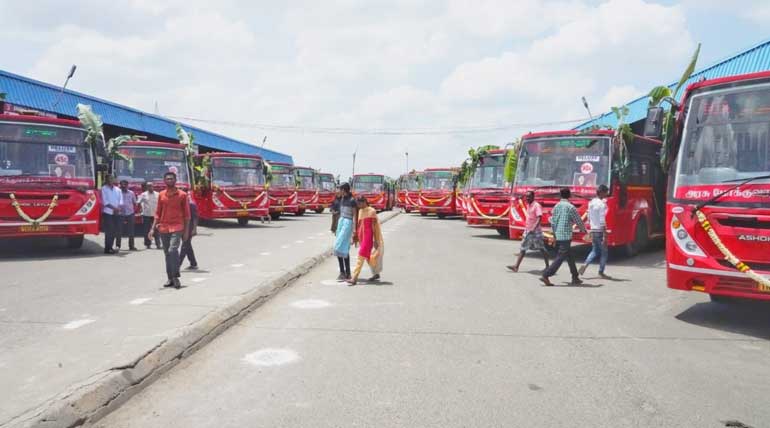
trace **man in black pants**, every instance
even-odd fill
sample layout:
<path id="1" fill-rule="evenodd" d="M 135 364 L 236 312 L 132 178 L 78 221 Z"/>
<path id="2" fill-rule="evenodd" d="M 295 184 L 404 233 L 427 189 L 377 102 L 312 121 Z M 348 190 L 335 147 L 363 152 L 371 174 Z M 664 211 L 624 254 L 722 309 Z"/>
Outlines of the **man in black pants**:
<path id="1" fill-rule="evenodd" d="M 101 187 L 102 209 L 102 228 L 105 234 L 104 249 L 104 254 L 115 254 L 113 247 L 116 235 L 119 233 L 119 210 L 122 198 L 120 191 L 113 183 L 113 177 L 110 175 L 105 175 L 105 184 Z"/>
<path id="2" fill-rule="evenodd" d="M 188 239 L 183 240 L 180 251 L 179 265 L 180 269 L 184 261 L 185 257 L 187 257 L 190 263 L 186 270 L 197 270 L 198 266 L 193 247 L 191 243 L 193 236 L 197 235 L 198 211 L 196 203 L 190 198 L 189 203 L 191 215 L 188 228 L 189 232 Z"/>

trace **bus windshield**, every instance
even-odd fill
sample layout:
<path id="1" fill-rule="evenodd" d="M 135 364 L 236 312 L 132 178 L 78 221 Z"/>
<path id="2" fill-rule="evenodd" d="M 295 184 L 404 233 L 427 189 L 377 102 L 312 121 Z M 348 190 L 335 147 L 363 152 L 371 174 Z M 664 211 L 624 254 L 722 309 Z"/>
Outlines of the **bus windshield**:
<path id="1" fill-rule="evenodd" d="M 336 188 L 334 177 L 331 175 L 322 174 L 324 175 L 319 175 L 319 190 L 330 192 L 335 192 Z"/>
<path id="2" fill-rule="evenodd" d="M 149 146 L 143 147 L 133 146 L 135 147 L 123 147 L 118 150 L 130 160 L 115 159 L 113 171 L 117 179 L 135 183 L 161 181 L 165 172 L 174 172 L 177 177 L 177 183 L 189 184 L 187 157 L 183 149 L 174 149 L 162 147 L 153 147 Z"/>
<path id="3" fill-rule="evenodd" d="M 91 152 L 84 142 L 84 131 L 76 129 L 38 124 L 25 124 L 0 122 L 0 179 L 4 182 L 23 180 L 47 179 L 62 180 L 64 185 L 68 179 L 88 179 L 91 184 L 94 179 L 94 168 Z"/>
<path id="4" fill-rule="evenodd" d="M 297 176 L 297 180 L 299 184 L 299 188 L 305 190 L 311 190 L 316 188 L 315 183 L 315 174 L 312 169 L 300 168 L 296 168 L 295 172 Z"/>
<path id="5" fill-rule="evenodd" d="M 700 199 L 712 197 L 714 185 L 729 187 L 742 180 L 770 174 L 770 83 L 746 87 L 707 92 L 693 96 L 686 121 L 677 168 L 675 194 L 677 198 Z M 752 181 L 753 186 L 770 184 L 770 179 Z M 706 186 L 698 191 L 695 186 Z"/>
<path id="6" fill-rule="evenodd" d="M 504 172 L 505 156 L 502 155 L 483 157 L 475 171 L 472 179 L 471 188 L 481 189 L 484 188 L 502 188 L 505 186 L 504 179 Z"/>
<path id="7" fill-rule="evenodd" d="M 526 140 L 522 146 L 517 167 L 517 171 L 515 180 L 516 186 L 556 186 L 595 187 L 602 184 L 609 185 L 610 175 L 610 141 L 608 137 L 598 137 L 576 136 Z"/>
<path id="8" fill-rule="evenodd" d="M 214 158 L 212 161 L 212 178 L 215 185 L 224 187 L 233 186 L 260 186 L 264 184 L 264 178 L 262 162 L 258 159 L 250 158 Z"/>
<path id="9" fill-rule="evenodd" d="M 353 192 L 382 192 L 384 188 L 384 177 L 380 175 L 363 175 L 361 176 L 357 176 L 353 178 Z"/>
<path id="10" fill-rule="evenodd" d="M 406 190 L 411 191 L 418 191 L 420 186 L 419 185 L 419 180 L 418 176 L 413 175 L 409 175 L 405 180 L 405 186 Z"/>
<path id="11" fill-rule="evenodd" d="M 454 186 L 454 174 L 450 171 L 427 171 L 424 173 L 423 186 L 423 190 L 452 190 Z"/>
<path id="12" fill-rule="evenodd" d="M 294 174 L 290 170 L 283 172 L 273 172 L 271 186 L 278 188 L 296 188 L 296 180 Z"/>

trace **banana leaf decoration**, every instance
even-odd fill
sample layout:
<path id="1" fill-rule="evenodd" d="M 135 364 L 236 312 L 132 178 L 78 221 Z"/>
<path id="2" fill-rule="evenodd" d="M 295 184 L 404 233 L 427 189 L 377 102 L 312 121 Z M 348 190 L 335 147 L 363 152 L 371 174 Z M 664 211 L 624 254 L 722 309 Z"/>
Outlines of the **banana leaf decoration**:
<path id="1" fill-rule="evenodd" d="M 212 162 L 209 155 L 205 155 L 199 159 L 194 161 L 193 171 L 195 176 L 195 185 L 198 191 L 199 190 L 209 189 L 211 184 L 210 182 L 209 173 L 211 169 Z"/>
<path id="2" fill-rule="evenodd" d="M 140 135 L 120 135 L 120 136 L 109 139 L 106 144 L 106 152 L 110 165 L 115 160 L 123 160 L 128 162 L 128 169 L 133 173 L 134 170 L 133 159 L 126 156 L 120 151 L 120 147 L 127 142 L 144 140 L 148 137 Z"/>
<path id="3" fill-rule="evenodd" d="M 103 122 L 100 116 L 94 113 L 91 106 L 78 103 L 76 107 L 77 109 L 77 116 L 83 127 L 86 131 L 85 141 L 89 146 L 96 147 L 97 144 L 104 144 L 105 140 L 103 129 Z"/>
<path id="4" fill-rule="evenodd" d="M 618 155 L 614 162 L 613 169 L 616 173 L 621 183 L 626 183 L 629 177 L 630 163 L 630 158 L 628 152 L 628 145 L 634 141 L 634 135 L 629 124 L 625 123 L 625 119 L 629 112 L 628 106 L 611 107 L 616 116 L 618 125 L 615 134 L 617 141 L 619 141 Z"/>
<path id="5" fill-rule="evenodd" d="M 263 160 L 263 172 L 265 176 L 265 180 L 266 186 L 268 186 L 269 187 L 272 182 L 273 177 L 270 163 L 267 161 Z"/>
<path id="6" fill-rule="evenodd" d="M 195 138 L 193 133 L 185 131 L 178 122 L 176 125 L 176 130 L 177 134 L 180 144 L 184 145 L 186 152 L 188 156 L 192 156 L 195 152 L 194 143 Z"/>
<path id="7" fill-rule="evenodd" d="M 515 178 L 517 168 L 519 151 L 521 142 L 519 138 L 513 144 L 512 148 L 508 150 L 506 154 L 506 158 L 504 166 L 504 182 L 512 184 Z"/>
<path id="8" fill-rule="evenodd" d="M 6 99 L 7 95 L 6 93 L 2 92 L 0 92 L 0 101 L 4 101 Z"/>
<path id="9" fill-rule="evenodd" d="M 691 59 L 691 60 L 673 91 L 667 86 L 658 86 L 652 89 L 649 94 L 649 103 L 650 107 L 659 105 L 662 100 L 667 97 L 675 97 L 691 76 L 695 69 L 699 55 L 701 44 L 699 43 Z M 675 131 L 675 120 L 676 108 L 672 105 L 664 116 L 663 123 L 663 133 L 662 140 L 663 146 L 661 152 L 660 162 L 664 171 L 668 171 L 673 148 L 671 146 L 673 135 Z"/>
<path id="10" fill-rule="evenodd" d="M 499 149 L 501 147 L 494 145 L 484 145 L 486 146 L 481 146 L 475 149 L 472 148 L 468 150 L 469 158 L 464 161 L 463 162 L 460 167 L 458 180 L 459 184 L 464 185 L 471 179 L 481 161 L 482 157 L 486 155 L 491 150 Z"/>

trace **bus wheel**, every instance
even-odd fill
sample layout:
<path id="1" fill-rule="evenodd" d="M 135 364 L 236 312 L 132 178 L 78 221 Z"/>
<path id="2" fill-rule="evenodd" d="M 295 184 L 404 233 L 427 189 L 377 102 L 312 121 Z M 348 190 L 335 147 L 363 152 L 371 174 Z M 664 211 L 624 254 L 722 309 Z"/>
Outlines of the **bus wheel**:
<path id="1" fill-rule="evenodd" d="M 281 214 L 276 212 L 272 212 L 274 213 L 270 213 L 271 220 L 278 220 L 280 218 Z"/>
<path id="2" fill-rule="evenodd" d="M 322 214 L 324 212 L 324 208 L 319 208 L 314 210 L 318 214 Z"/>
<path id="3" fill-rule="evenodd" d="M 67 238 L 67 247 L 71 249 L 77 249 L 81 248 L 84 242 L 84 237 L 85 236 L 81 235 L 80 236 L 70 237 Z"/>
<path id="4" fill-rule="evenodd" d="M 496 228 L 497 231 L 500 236 L 505 238 L 509 238 L 509 232 L 508 228 Z"/>
<path id="5" fill-rule="evenodd" d="M 420 212 L 420 215 L 423 216 L 427 216 L 427 212 Z"/>
<path id="6" fill-rule="evenodd" d="M 437 218 L 444 219 L 446 216 L 446 214 L 440 213 L 436 215 L 439 217 Z"/>
<path id="7" fill-rule="evenodd" d="M 237 221 L 240 226 L 245 226 L 248 224 L 249 220 L 248 218 L 238 218 Z"/>
<path id="8" fill-rule="evenodd" d="M 409 208 L 404 208 L 404 210 L 406 213 L 410 213 L 411 211 L 411 209 Z"/>
<path id="9" fill-rule="evenodd" d="M 303 209 L 301 209 L 297 211 L 295 215 L 298 216 L 303 216 L 305 214 L 305 210 Z"/>
<path id="10" fill-rule="evenodd" d="M 646 249 L 649 243 L 649 235 L 648 235 L 646 219 L 642 217 L 638 220 L 634 236 L 634 241 L 630 243 L 625 246 L 625 252 L 628 257 L 632 257 L 638 254 Z"/>

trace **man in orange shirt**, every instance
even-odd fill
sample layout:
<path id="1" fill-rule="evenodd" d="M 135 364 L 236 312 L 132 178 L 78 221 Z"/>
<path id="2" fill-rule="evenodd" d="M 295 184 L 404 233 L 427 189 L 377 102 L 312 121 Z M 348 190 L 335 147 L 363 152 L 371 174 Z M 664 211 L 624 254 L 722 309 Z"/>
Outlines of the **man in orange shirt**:
<path id="1" fill-rule="evenodd" d="M 160 192 L 153 225 L 147 237 L 152 240 L 156 227 L 160 235 L 165 255 L 166 269 L 168 280 L 163 287 L 170 287 L 181 288 L 179 268 L 180 263 L 179 251 L 182 240 L 189 240 L 189 225 L 191 216 L 187 193 L 176 188 L 176 174 L 168 171 L 164 176 L 164 181 L 166 185 L 166 189 Z"/>

